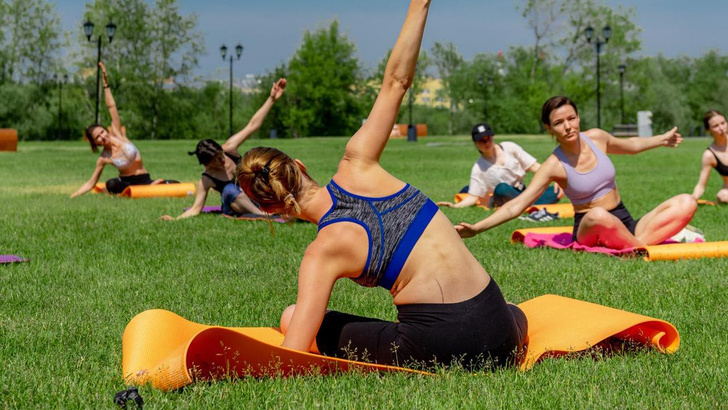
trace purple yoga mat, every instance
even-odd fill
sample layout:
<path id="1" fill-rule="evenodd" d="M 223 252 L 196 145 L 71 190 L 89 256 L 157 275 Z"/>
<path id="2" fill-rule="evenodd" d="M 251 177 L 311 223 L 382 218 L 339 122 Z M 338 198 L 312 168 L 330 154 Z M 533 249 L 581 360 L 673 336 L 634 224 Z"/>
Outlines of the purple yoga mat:
<path id="1" fill-rule="evenodd" d="M 22 258 L 15 255 L 0 255 L 0 264 L 12 263 L 21 262 L 27 262 L 30 260 Z"/>
<path id="2" fill-rule="evenodd" d="M 201 212 L 202 213 L 220 213 L 223 211 L 222 210 L 221 206 L 204 206 Z M 185 211 L 189 209 L 189 206 L 188 208 L 184 208 Z"/>

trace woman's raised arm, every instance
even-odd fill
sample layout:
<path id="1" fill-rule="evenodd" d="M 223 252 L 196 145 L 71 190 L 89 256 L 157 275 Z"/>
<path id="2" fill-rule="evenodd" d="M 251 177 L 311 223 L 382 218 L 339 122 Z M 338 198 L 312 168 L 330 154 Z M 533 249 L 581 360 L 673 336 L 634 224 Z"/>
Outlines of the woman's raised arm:
<path id="1" fill-rule="evenodd" d="M 411 0 L 409 8 L 403 26 L 386 65 L 382 86 L 374 105 L 365 123 L 350 140 L 347 145 L 344 160 L 359 161 L 366 164 L 373 163 L 378 163 L 382 152 L 387 143 L 405 93 L 412 84 L 426 21 L 430 4 L 430 0 Z"/>
<path id="2" fill-rule="evenodd" d="M 238 151 L 238 147 L 243 143 L 255 132 L 260 128 L 264 120 L 270 111 L 274 104 L 282 95 L 287 83 L 285 78 L 280 78 L 272 86 L 269 96 L 264 103 L 250 119 L 248 124 L 241 130 L 230 137 L 222 146 L 225 151 L 233 155 L 239 155 Z"/>
<path id="3" fill-rule="evenodd" d="M 126 136 L 122 129 L 122 126 L 114 98 L 113 97 L 108 81 L 108 76 L 105 65 L 101 62 L 98 62 L 99 66 L 102 72 L 105 103 L 109 111 L 112 123 L 111 126 L 114 136 L 120 137 L 126 139 Z"/>

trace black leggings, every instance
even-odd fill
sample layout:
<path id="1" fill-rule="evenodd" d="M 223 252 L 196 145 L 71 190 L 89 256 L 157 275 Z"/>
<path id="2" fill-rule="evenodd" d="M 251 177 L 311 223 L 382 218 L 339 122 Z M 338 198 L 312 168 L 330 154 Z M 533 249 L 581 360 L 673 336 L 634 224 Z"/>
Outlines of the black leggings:
<path id="1" fill-rule="evenodd" d="M 497 367 L 512 363 L 527 334 L 527 321 L 524 313 L 517 307 L 506 303 L 495 281 L 491 279 L 490 283 L 480 294 L 469 300 L 458 303 L 444 304 L 414 304 L 398 306 L 398 322 L 391 322 L 333 311 L 327 312 L 316 337 L 316 342 L 320 352 L 326 355 L 373 362 L 379 364 L 427 368 L 437 365 L 461 364 L 466 370 L 490 366 Z"/>
<path id="2" fill-rule="evenodd" d="M 122 176 L 110 179 L 106 181 L 106 188 L 109 193 L 114 194 L 120 194 L 128 187 L 132 185 L 150 185 L 154 182 L 148 173 L 130 176 Z M 164 180 L 163 183 L 168 184 L 173 183 L 177 183 L 180 181 L 168 180 Z"/>
<path id="3" fill-rule="evenodd" d="M 636 234 L 635 233 L 636 226 L 639 220 L 634 220 L 630 213 L 623 204 L 620 200 L 620 202 L 614 209 L 607 211 L 611 214 L 615 216 L 619 219 L 632 235 Z M 576 213 L 574 217 L 574 225 L 572 237 L 572 241 L 575 242 L 577 241 L 577 234 L 581 221 L 586 213 L 586 212 L 582 213 Z"/>

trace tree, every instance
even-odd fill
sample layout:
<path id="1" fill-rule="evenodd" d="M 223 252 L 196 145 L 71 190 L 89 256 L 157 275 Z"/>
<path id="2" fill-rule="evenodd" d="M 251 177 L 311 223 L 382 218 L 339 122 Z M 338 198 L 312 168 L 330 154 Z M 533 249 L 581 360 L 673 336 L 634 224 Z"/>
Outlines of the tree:
<path id="1" fill-rule="evenodd" d="M 338 21 L 334 20 L 328 27 L 305 32 L 301 44 L 288 65 L 288 76 L 290 83 L 287 90 L 290 107 L 285 123 L 295 137 L 318 135 L 323 136 L 350 135 L 360 127 L 361 121 L 365 116 L 365 109 L 356 97 L 363 92 L 360 64 L 354 54 L 357 48 L 346 36 L 340 33 Z"/>
<path id="2" fill-rule="evenodd" d="M 0 31 L 0 84 L 9 81 L 42 83 L 50 77 L 49 73 L 55 69 L 55 62 L 58 57 L 57 53 L 60 48 L 60 18 L 56 12 L 53 4 L 44 0 L 12 0 L 7 3 L 0 1 L 0 23 L 2 27 Z"/>
<path id="3" fill-rule="evenodd" d="M 435 42 L 431 49 L 434 64 L 437 68 L 443 87 L 442 91 L 450 102 L 450 112 L 451 110 L 449 129 L 449 135 L 453 134 L 453 114 L 461 101 L 461 95 L 455 94 L 455 90 L 452 86 L 452 75 L 458 71 L 463 63 L 463 58 L 459 53 L 456 46 L 452 43 L 445 43 Z"/>

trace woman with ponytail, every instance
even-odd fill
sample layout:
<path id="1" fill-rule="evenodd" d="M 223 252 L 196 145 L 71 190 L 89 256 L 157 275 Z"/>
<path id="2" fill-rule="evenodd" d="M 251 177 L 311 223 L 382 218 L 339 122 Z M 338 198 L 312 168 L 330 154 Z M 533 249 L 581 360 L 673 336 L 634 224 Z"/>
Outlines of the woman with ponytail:
<path id="1" fill-rule="evenodd" d="M 169 220 L 186 218 L 199 215 L 204 207 L 210 188 L 221 193 L 222 209 L 223 215 L 234 216 L 249 213 L 260 215 L 265 215 L 248 197 L 233 180 L 234 171 L 241 158 L 238 149 L 252 134 L 258 130 L 276 101 L 281 97 L 286 86 L 286 79 L 280 78 L 271 88 L 270 95 L 244 128 L 232 136 L 221 146 L 211 138 L 199 141 L 195 150 L 187 153 L 191 155 L 196 155 L 199 163 L 205 167 L 201 179 L 197 185 L 196 195 L 193 205 L 183 213 L 175 218 L 166 214 L 160 219 Z"/>
<path id="2" fill-rule="evenodd" d="M 254 148 L 246 153 L 236 172 L 236 179 L 243 190 L 264 212 L 287 214 L 318 224 L 318 233 L 305 252 L 299 269 L 297 302 L 283 311 L 281 326 L 285 336 L 282 346 L 292 349 L 367 360 L 382 364 L 426 366 L 458 363 L 468 368 L 511 363 L 526 334 L 525 315 L 517 307 L 507 304 L 495 282 L 465 246 L 448 219 L 429 198 L 417 189 L 387 172 L 379 163 L 404 96 L 412 82 L 430 4 L 429 0 L 411 0 L 404 24 L 388 61 L 381 89 L 367 120 L 349 141 L 336 173 L 324 188 L 309 176 L 303 163 L 274 148 Z M 340 278 L 348 278 L 363 286 L 379 286 L 389 290 L 398 311 L 397 321 L 387 321 L 327 310 L 334 284 Z"/>

